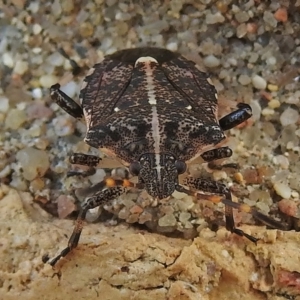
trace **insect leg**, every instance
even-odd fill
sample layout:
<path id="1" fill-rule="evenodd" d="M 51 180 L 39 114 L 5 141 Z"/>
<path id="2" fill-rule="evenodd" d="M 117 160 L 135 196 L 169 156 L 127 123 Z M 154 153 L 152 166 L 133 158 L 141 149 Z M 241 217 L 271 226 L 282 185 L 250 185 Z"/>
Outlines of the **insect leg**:
<path id="1" fill-rule="evenodd" d="M 225 213 L 226 229 L 231 232 L 241 236 L 245 236 L 248 239 L 253 242 L 257 242 L 258 239 L 244 232 L 240 229 L 236 228 L 235 225 L 233 215 L 233 207 L 227 204 L 232 202 L 232 197 L 230 191 L 224 184 L 206 179 L 188 177 L 186 180 L 187 185 L 193 188 L 207 193 L 220 195 L 225 196 L 225 199 L 228 199 L 228 203 L 225 204 Z M 222 202 L 223 197 L 212 197 L 213 201 Z M 201 193 L 197 192 L 193 194 L 198 198 L 198 199 L 202 197 Z"/>
<path id="2" fill-rule="evenodd" d="M 85 165 L 91 167 L 96 167 L 99 163 L 101 160 L 101 158 L 97 156 L 80 153 L 73 153 L 69 158 L 70 163 L 73 164 Z"/>
<path id="3" fill-rule="evenodd" d="M 83 205 L 80 212 L 78 216 L 71 236 L 68 242 L 68 246 L 60 252 L 61 253 L 51 260 L 50 265 L 54 266 L 60 258 L 64 257 L 75 248 L 77 247 L 83 227 L 83 223 L 86 216 L 87 210 L 94 208 L 110 201 L 114 199 L 125 192 L 125 188 L 120 186 L 116 186 L 116 187 L 103 190 L 97 193 L 93 196 L 87 199 Z"/>
<path id="4" fill-rule="evenodd" d="M 228 147 L 222 147 L 214 149 L 204 152 L 201 156 L 206 162 L 210 162 L 214 160 L 225 158 L 232 156 L 232 150 Z"/>
<path id="5" fill-rule="evenodd" d="M 238 103 L 237 107 L 238 109 L 221 118 L 219 121 L 220 126 L 224 131 L 235 127 L 248 119 L 252 116 L 252 111 L 251 107 L 247 104 L 243 103 Z"/>
<path id="6" fill-rule="evenodd" d="M 79 214 L 76 221 L 74 229 L 68 242 L 68 246 L 62 250 L 60 254 L 50 261 L 50 265 L 53 266 L 57 263 L 60 258 L 64 257 L 69 253 L 75 248 L 77 247 L 83 227 L 83 223 L 86 216 L 88 210 L 99 206 L 112 200 L 121 195 L 125 192 L 127 188 L 134 187 L 143 188 L 140 184 L 133 183 L 126 179 L 122 180 L 116 180 L 112 178 L 107 178 L 101 182 L 96 185 L 100 191 L 96 192 L 95 195 L 89 198 L 84 202 L 82 206 Z"/>
<path id="7" fill-rule="evenodd" d="M 80 105 L 76 103 L 76 102 L 63 92 L 60 89 L 60 84 L 56 84 L 50 87 L 50 95 L 52 99 L 53 100 L 63 109 L 69 114 L 75 118 L 80 120 L 83 116 L 83 111 Z"/>
<path id="8" fill-rule="evenodd" d="M 238 168 L 238 164 L 232 163 L 225 164 L 221 165 L 218 165 L 213 162 L 214 160 L 226 158 L 231 156 L 232 154 L 232 150 L 228 147 L 222 147 L 214 149 L 204 152 L 201 156 L 207 163 L 208 161 L 208 167 L 211 169 L 220 170 L 224 168 Z"/>
<path id="9" fill-rule="evenodd" d="M 73 176 L 78 176 L 78 175 L 86 177 L 95 174 L 96 170 L 95 168 L 99 163 L 101 160 L 101 158 L 97 156 L 80 153 L 73 153 L 69 158 L 69 160 L 71 164 L 75 164 L 89 166 L 89 169 L 85 171 L 81 171 L 75 170 L 68 171 L 67 175 L 68 177 Z"/>
<path id="10" fill-rule="evenodd" d="M 75 60 L 71 59 L 68 54 L 67 54 L 63 48 L 58 48 L 58 52 L 64 57 L 68 60 L 73 70 L 72 69 L 72 74 L 76 76 L 77 75 L 80 73 L 81 69 L 81 67 L 77 64 Z"/>
<path id="11" fill-rule="evenodd" d="M 230 191 L 224 184 L 217 182 L 205 179 L 188 177 L 185 184 L 193 189 L 192 190 L 188 190 L 181 186 L 178 186 L 177 190 L 195 196 L 198 200 L 204 199 L 209 200 L 215 203 L 221 202 L 225 204 L 225 213 L 226 229 L 240 236 L 244 236 L 248 239 L 253 242 L 257 242 L 258 239 L 250 235 L 235 227 L 233 215 L 233 208 L 252 214 L 254 218 L 273 228 L 284 230 L 288 229 L 286 225 L 276 221 L 252 208 L 246 204 L 233 202 L 232 197 Z"/>

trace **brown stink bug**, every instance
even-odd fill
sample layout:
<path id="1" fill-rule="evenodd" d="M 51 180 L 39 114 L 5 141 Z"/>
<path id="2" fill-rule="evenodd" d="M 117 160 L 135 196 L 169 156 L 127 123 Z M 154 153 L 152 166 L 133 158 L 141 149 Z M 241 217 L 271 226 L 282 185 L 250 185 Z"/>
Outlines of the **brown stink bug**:
<path id="1" fill-rule="evenodd" d="M 207 162 L 231 156 L 233 152 L 227 147 L 221 147 L 220 143 L 225 139 L 224 131 L 232 128 L 250 118 L 252 114 L 251 107 L 246 104 L 239 103 L 235 111 L 218 120 L 218 110 L 216 90 L 207 75 L 196 68 L 195 64 L 176 53 L 158 48 L 139 48 L 119 51 L 111 55 L 106 56 L 104 60 L 94 66 L 84 80 L 80 95 L 80 105 L 63 93 L 58 84 L 51 87 L 51 96 L 54 101 L 73 117 L 80 119 L 84 116 L 87 127 L 85 142 L 91 146 L 113 155 L 125 165 L 133 176 L 138 176 L 138 183 L 134 183 L 127 179 L 122 180 L 109 178 L 97 184 L 97 190 L 92 196 L 87 198 L 82 206 L 67 247 L 49 263 L 54 266 L 59 259 L 67 255 L 78 243 L 87 211 L 114 199 L 132 187 L 144 189 L 153 197 L 159 199 L 168 198 L 175 190 L 194 196 L 200 200 L 212 194 L 211 201 L 225 203 L 226 229 L 256 243 L 256 238 L 235 227 L 233 216 L 233 208 L 248 212 L 271 227 L 286 229 L 283 225 L 244 204 L 233 202 L 230 191 L 224 184 L 206 179 L 187 177 L 184 184 L 187 188 L 179 184 L 178 176 L 186 171 L 186 163 L 200 155 Z M 77 153 L 71 156 L 71 162 L 94 167 L 99 163 L 100 157 Z"/>

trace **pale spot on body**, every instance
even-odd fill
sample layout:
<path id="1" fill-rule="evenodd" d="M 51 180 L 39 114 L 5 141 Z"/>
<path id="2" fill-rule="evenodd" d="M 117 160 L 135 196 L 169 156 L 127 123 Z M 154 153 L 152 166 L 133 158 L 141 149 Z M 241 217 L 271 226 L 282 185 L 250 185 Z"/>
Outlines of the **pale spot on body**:
<path id="1" fill-rule="evenodd" d="M 153 62 L 158 63 L 158 61 L 152 57 L 148 56 L 144 57 L 141 57 L 136 60 L 135 65 L 136 67 L 138 63 L 146 63 Z"/>

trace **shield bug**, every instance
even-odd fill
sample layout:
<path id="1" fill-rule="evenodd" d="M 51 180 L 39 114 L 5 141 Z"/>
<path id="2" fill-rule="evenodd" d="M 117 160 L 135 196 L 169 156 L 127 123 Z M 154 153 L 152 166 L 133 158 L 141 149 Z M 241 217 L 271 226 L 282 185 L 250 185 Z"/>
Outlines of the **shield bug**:
<path id="1" fill-rule="evenodd" d="M 187 177 L 183 185 L 179 184 L 178 176 L 186 172 L 186 163 L 199 156 L 207 162 L 232 156 L 231 148 L 219 146 L 226 137 L 224 131 L 232 128 L 250 118 L 252 114 L 251 106 L 239 102 L 237 109 L 219 120 L 216 89 L 206 74 L 198 69 L 195 64 L 176 53 L 164 49 L 148 48 L 126 49 L 107 56 L 102 62 L 95 65 L 84 80 L 80 94 L 80 105 L 61 91 L 58 84 L 51 87 L 51 98 L 68 113 L 78 119 L 85 118 L 87 130 L 84 142 L 114 156 L 124 164 L 132 175 L 138 177 L 138 182 L 134 183 L 128 179 L 121 179 L 108 178 L 96 185 L 96 192 L 83 203 L 67 247 L 49 263 L 54 266 L 59 259 L 67 255 L 78 243 L 87 211 L 110 201 L 133 187 L 145 189 L 149 195 L 158 199 L 168 198 L 174 191 L 183 192 L 200 200 L 208 198 L 215 202 L 225 203 L 225 212 L 226 228 L 233 233 L 247 238 L 253 242 L 257 242 L 256 238 L 235 227 L 233 216 L 233 208 L 251 213 L 254 217 L 272 227 L 284 229 L 283 225 L 244 204 L 233 202 L 230 191 L 224 184 L 206 179 Z M 92 168 L 99 163 L 100 157 L 77 153 L 71 156 L 71 163 L 86 165 Z"/>

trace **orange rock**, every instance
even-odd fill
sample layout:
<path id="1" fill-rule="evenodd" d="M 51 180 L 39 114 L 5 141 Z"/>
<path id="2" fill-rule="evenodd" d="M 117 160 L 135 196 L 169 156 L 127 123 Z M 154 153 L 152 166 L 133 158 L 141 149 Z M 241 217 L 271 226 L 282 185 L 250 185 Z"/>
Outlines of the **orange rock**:
<path id="1" fill-rule="evenodd" d="M 274 16 L 276 20 L 282 22 L 286 22 L 288 18 L 288 16 L 286 8 L 282 7 L 280 8 L 275 12 Z"/>

